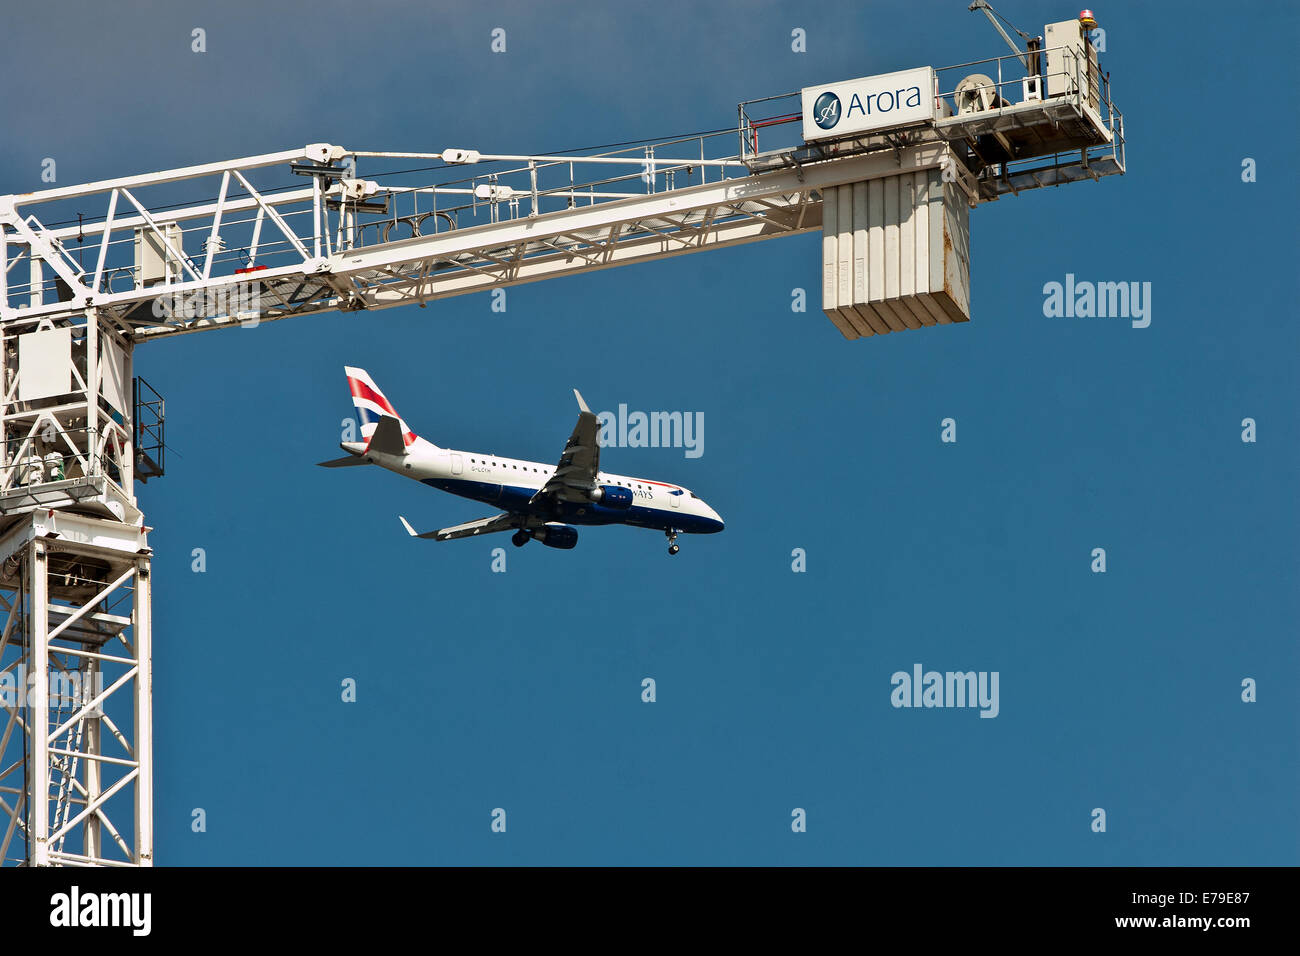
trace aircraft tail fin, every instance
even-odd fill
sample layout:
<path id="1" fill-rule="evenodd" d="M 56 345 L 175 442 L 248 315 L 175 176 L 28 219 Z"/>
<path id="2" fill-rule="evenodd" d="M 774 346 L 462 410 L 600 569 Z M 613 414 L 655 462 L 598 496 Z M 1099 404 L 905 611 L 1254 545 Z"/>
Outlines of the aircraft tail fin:
<path id="1" fill-rule="evenodd" d="M 406 448 L 416 442 L 418 437 L 399 416 L 395 408 L 379 388 L 366 370 L 355 367 L 344 367 L 354 406 L 357 412 L 360 426 L 360 435 L 369 450 L 384 419 L 389 419 L 393 423 L 386 431 L 382 450 L 389 454 L 403 454 Z"/>
<path id="2" fill-rule="evenodd" d="M 365 369 L 344 365 L 343 372 L 347 377 L 347 390 L 352 393 L 352 402 L 361 426 L 361 439 L 369 444 L 384 417 L 393 419 L 398 433 L 398 439 L 402 444 L 402 449 L 416 440 L 416 433 L 411 431 L 392 403 L 383 394 Z M 403 454 L 399 450 L 388 454 Z"/>

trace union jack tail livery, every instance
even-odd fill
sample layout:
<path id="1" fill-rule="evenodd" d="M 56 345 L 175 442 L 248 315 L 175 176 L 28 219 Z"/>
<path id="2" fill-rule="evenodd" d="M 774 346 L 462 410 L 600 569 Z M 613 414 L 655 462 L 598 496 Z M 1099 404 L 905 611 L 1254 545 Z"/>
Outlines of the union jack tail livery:
<path id="1" fill-rule="evenodd" d="M 353 367 L 344 367 L 349 389 L 360 420 L 360 434 L 367 449 L 370 444 L 382 418 L 386 416 L 397 420 L 403 446 L 408 447 L 416 441 L 417 436 L 400 417 L 393 406 L 364 369 Z"/>

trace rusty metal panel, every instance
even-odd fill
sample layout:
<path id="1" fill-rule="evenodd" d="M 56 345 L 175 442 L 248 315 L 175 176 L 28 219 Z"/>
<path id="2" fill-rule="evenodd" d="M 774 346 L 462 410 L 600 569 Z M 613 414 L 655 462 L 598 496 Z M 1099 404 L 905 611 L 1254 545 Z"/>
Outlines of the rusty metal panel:
<path id="1" fill-rule="evenodd" d="M 945 249 L 945 284 L 943 290 L 947 299 L 958 312 L 960 317 L 954 316 L 955 321 L 965 321 L 969 319 L 969 206 L 965 203 L 954 185 L 945 183 L 945 237 L 950 244 Z"/>
<path id="2" fill-rule="evenodd" d="M 930 300 L 933 312 L 937 307 L 940 322 L 944 324 L 967 321 L 969 316 L 968 271 L 969 267 L 967 227 L 969 208 L 962 193 L 953 183 L 945 182 L 936 173 L 937 179 L 932 183 L 930 208 L 931 224 L 930 272 L 931 276 Z"/>

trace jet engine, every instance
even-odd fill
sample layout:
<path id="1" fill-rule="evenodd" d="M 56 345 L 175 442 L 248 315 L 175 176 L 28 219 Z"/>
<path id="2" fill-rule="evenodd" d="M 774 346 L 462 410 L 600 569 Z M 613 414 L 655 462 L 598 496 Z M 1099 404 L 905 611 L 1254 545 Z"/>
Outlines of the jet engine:
<path id="1" fill-rule="evenodd" d="M 548 524 L 533 531 L 533 537 L 546 546 L 559 549 L 571 549 L 576 546 L 578 539 L 578 533 L 577 529 L 567 525 L 555 524 Z"/>
<path id="2" fill-rule="evenodd" d="M 632 506 L 634 499 L 632 490 L 621 486 L 605 485 L 596 488 L 591 495 L 591 500 L 607 508 L 618 510 L 626 510 Z"/>

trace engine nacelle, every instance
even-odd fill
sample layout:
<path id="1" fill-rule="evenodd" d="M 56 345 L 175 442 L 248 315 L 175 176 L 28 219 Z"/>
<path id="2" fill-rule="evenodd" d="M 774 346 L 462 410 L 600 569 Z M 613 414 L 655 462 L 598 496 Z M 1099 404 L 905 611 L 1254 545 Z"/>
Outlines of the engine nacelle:
<path id="1" fill-rule="evenodd" d="M 633 505 L 634 495 L 631 489 L 619 486 L 604 485 L 596 488 L 592 493 L 591 497 L 592 501 L 605 507 L 617 510 L 627 510 Z"/>
<path id="2" fill-rule="evenodd" d="M 578 533 L 577 529 L 567 525 L 547 525 L 536 529 L 533 533 L 533 537 L 546 546 L 559 549 L 571 549 L 576 546 L 578 539 Z"/>

